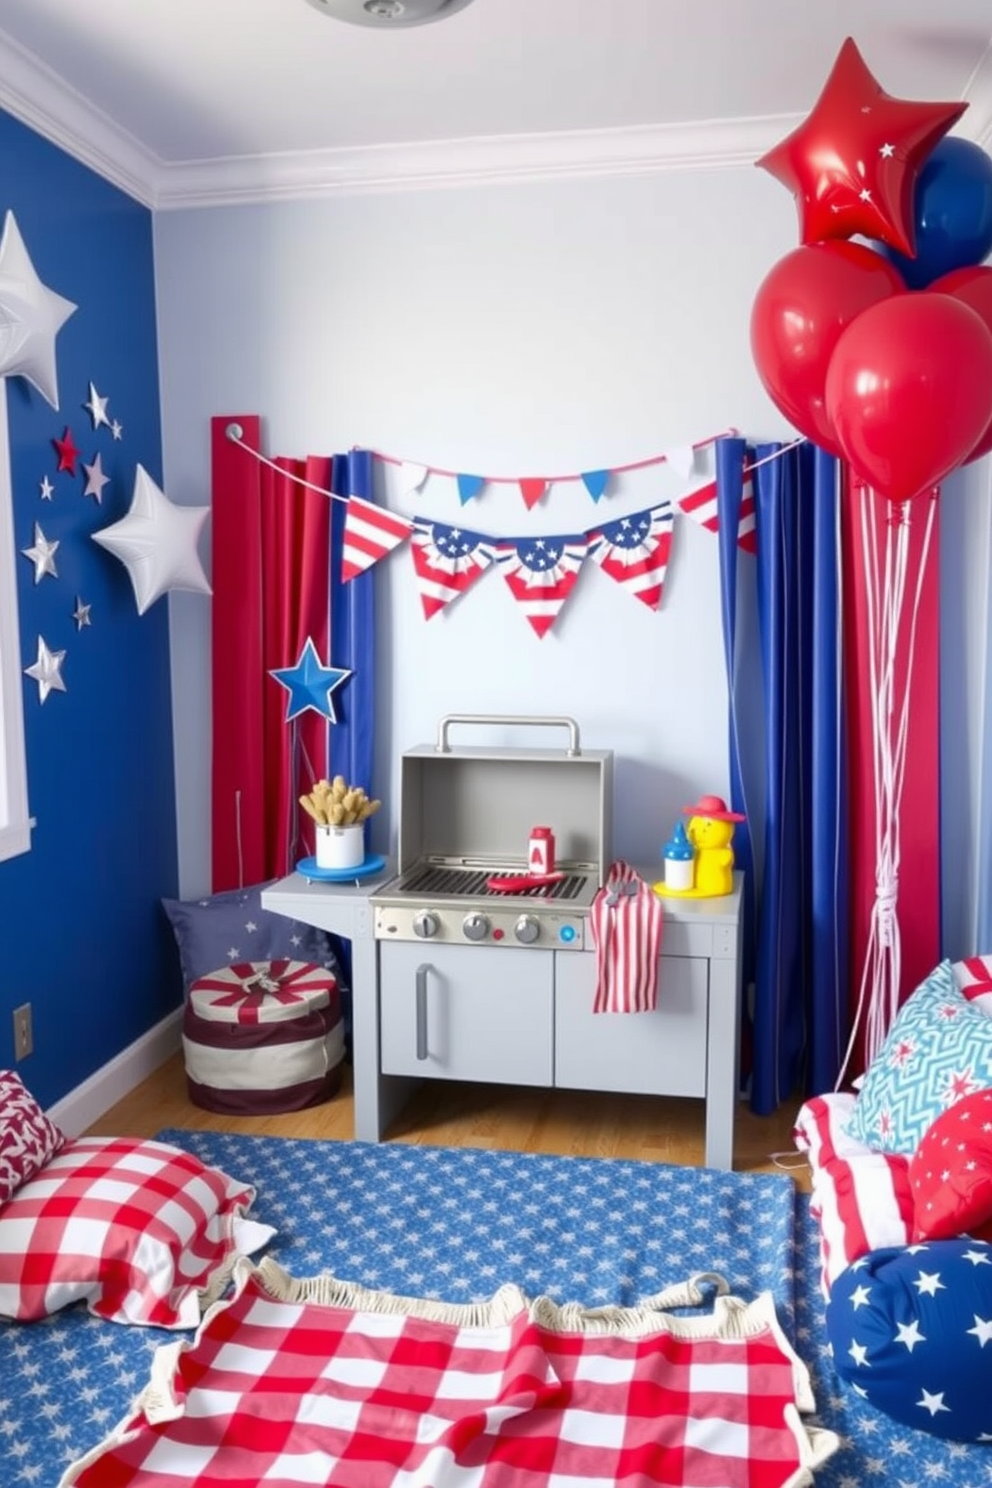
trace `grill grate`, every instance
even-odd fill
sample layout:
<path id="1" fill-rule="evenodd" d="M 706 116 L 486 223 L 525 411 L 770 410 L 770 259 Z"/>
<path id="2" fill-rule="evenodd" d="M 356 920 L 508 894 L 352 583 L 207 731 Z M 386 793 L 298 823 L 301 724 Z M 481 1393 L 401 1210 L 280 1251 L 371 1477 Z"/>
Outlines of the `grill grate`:
<path id="1" fill-rule="evenodd" d="M 489 889 L 486 881 L 500 870 L 493 868 L 478 870 L 425 863 L 414 867 L 404 874 L 397 885 L 398 892 L 409 896 L 507 899 L 519 897 L 546 900 L 572 901 L 580 897 L 588 880 L 584 874 L 566 874 L 564 878 L 550 885 L 521 887 L 517 895 Z"/>

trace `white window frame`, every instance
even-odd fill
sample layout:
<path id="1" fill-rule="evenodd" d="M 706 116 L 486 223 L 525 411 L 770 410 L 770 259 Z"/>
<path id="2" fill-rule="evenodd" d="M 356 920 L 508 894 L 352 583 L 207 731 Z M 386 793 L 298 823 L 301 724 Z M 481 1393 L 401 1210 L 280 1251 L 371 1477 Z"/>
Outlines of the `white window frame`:
<path id="1" fill-rule="evenodd" d="M 0 862 L 29 851 L 31 827 L 28 808 L 26 754 L 24 734 L 19 623 L 17 597 L 13 504 L 6 388 L 6 380 L 0 377 Z"/>

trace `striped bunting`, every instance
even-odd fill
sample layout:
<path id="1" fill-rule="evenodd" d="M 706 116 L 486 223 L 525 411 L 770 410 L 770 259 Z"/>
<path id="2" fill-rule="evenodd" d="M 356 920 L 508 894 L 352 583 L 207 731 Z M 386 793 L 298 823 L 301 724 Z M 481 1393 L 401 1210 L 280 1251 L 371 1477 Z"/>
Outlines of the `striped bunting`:
<path id="1" fill-rule="evenodd" d="M 490 540 L 477 533 L 435 522 L 414 519 L 411 549 L 418 586 L 425 617 L 429 619 L 470 588 L 492 563 L 495 556 L 495 548 Z"/>
<path id="2" fill-rule="evenodd" d="M 716 480 L 678 499 L 679 510 L 715 535 L 719 528 L 717 504 L 717 485 Z M 739 547 L 754 555 L 757 549 L 754 488 L 751 474 L 745 474 L 738 530 Z"/>
<path id="3" fill-rule="evenodd" d="M 410 536 L 413 524 L 409 520 L 397 516 L 383 508 L 355 497 L 349 497 L 346 508 L 343 541 L 341 576 L 345 582 L 359 575 L 389 553 Z"/>
<path id="4" fill-rule="evenodd" d="M 622 518 L 591 533 L 590 555 L 609 576 L 651 609 L 659 609 L 671 547 L 674 516 L 671 503 L 666 500 L 654 508 Z"/>
<path id="5" fill-rule="evenodd" d="M 579 534 L 567 537 L 546 537 L 511 540 L 496 544 L 496 558 L 512 593 L 538 636 L 542 638 L 553 625 L 574 587 L 589 544 L 588 534 Z"/>

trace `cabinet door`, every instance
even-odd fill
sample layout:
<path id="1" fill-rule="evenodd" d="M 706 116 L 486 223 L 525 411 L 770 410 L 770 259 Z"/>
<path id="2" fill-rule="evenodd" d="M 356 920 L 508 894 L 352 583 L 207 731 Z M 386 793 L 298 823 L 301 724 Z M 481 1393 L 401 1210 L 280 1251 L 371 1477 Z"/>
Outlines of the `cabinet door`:
<path id="1" fill-rule="evenodd" d="M 380 947 L 380 1048 L 382 1073 L 497 1083 L 548 1086 L 552 1085 L 553 952 L 528 949 L 383 943 Z"/>
<path id="2" fill-rule="evenodd" d="M 659 962 L 659 985 L 656 1011 L 636 1013 L 592 1013 L 595 990 L 595 955 L 587 953 L 557 957 L 555 1017 L 555 1085 L 566 1088 L 697 1097 L 706 1096 L 709 960 L 703 957 L 662 957 Z"/>

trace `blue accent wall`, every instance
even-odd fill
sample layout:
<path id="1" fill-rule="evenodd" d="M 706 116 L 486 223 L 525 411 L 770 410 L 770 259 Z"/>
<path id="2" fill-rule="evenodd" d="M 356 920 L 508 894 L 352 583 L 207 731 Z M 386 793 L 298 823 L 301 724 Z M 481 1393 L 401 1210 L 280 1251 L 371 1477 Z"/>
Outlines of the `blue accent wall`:
<path id="1" fill-rule="evenodd" d="M 163 484 L 151 212 L 26 126 L 0 113 L 0 216 L 12 210 L 41 282 L 78 306 L 56 338 L 60 410 L 55 411 L 24 377 L 7 378 L 22 671 L 36 659 L 39 634 L 52 650 L 64 650 L 64 693 L 53 691 L 42 705 L 36 682 L 23 676 L 29 807 L 37 822 L 30 852 L 0 864 L 0 1067 L 13 1065 L 12 1008 L 29 1001 L 33 1010 L 34 1053 L 15 1068 L 43 1104 L 55 1102 L 180 1004 L 181 990 L 176 952 L 158 900 L 177 891 L 176 839 L 167 598 L 159 599 L 139 618 L 127 569 L 90 536 L 124 515 L 130 506 L 137 463 Z M 32 545 L 35 521 L 58 546 L 57 576 L 34 581 L 34 567 L 20 551 Z M 107 415 L 123 425 L 120 440 L 104 425 L 95 430 L 86 407 L 90 380 L 107 400 Z M 75 476 L 59 471 L 54 441 L 68 428 L 80 452 Z M 98 451 L 108 481 L 99 503 L 85 492 L 84 462 L 91 465 Z M 78 630 L 73 617 L 77 596 L 91 606 L 91 624 Z M 55 486 L 52 500 L 41 499 L 44 476 Z"/>

